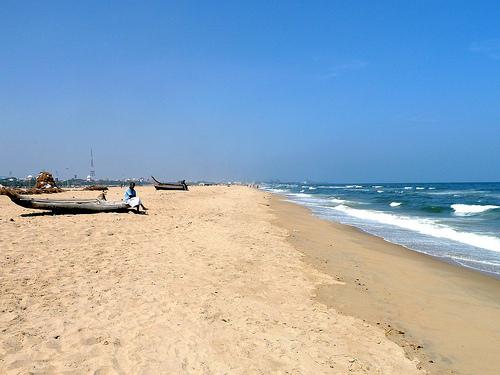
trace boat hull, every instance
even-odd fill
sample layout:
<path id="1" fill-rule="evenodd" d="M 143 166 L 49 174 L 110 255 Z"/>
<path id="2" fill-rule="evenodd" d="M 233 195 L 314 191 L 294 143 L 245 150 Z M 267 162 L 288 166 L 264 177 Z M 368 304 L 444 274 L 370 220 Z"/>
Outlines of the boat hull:
<path id="1" fill-rule="evenodd" d="M 177 184 L 155 184 L 154 186 L 156 190 L 182 190 L 187 191 L 188 189 L 187 185 Z"/>
<path id="2" fill-rule="evenodd" d="M 46 210 L 61 213 L 87 213 L 110 212 L 126 212 L 131 208 L 126 202 L 110 202 L 100 199 L 82 199 L 66 200 L 62 199 L 58 200 L 48 199 L 37 199 L 26 197 L 4 189 L 0 193 L 6 195 L 16 204 L 24 208 L 33 209 Z"/>
<path id="3" fill-rule="evenodd" d="M 155 182 L 154 186 L 156 190 L 182 190 L 186 191 L 188 190 L 188 186 L 184 180 L 175 183 L 173 182 L 167 183 L 163 183 L 155 179 L 154 176 L 151 176 L 154 182 Z"/>
<path id="4" fill-rule="evenodd" d="M 55 212 L 78 213 L 87 213 L 110 212 L 125 212 L 130 209 L 129 205 L 124 202 L 109 202 L 100 200 L 67 202 L 61 201 L 50 201 L 34 200 L 31 202 L 21 201 L 18 204 L 26 208 L 46 210 Z"/>

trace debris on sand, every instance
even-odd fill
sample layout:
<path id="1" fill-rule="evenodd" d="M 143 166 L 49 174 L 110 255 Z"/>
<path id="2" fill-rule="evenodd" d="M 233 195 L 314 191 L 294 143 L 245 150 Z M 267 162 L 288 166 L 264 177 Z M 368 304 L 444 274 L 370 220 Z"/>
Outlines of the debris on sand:
<path id="1" fill-rule="evenodd" d="M 38 189 L 46 189 L 57 188 L 56 182 L 55 181 L 51 173 L 45 171 L 41 171 L 38 175 L 36 179 L 36 183 L 35 188 Z"/>
<path id="2" fill-rule="evenodd" d="M 37 175 L 35 187 L 26 189 L 20 188 L 10 188 L 10 190 L 18 194 L 25 195 L 45 194 L 58 193 L 62 192 L 63 190 L 59 188 L 56 184 L 55 180 L 50 172 L 42 171 Z"/>
<path id="3" fill-rule="evenodd" d="M 107 186 L 99 185 L 90 185 L 92 186 L 87 186 L 83 188 L 83 190 L 90 191 L 107 191 L 108 189 L 108 187 Z"/>

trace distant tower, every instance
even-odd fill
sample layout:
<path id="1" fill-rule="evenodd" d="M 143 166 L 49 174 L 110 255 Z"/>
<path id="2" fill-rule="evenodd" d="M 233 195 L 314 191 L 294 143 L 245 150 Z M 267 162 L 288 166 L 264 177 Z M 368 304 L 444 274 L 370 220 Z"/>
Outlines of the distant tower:
<path id="1" fill-rule="evenodd" d="M 92 148 L 91 147 L 90 154 L 91 158 L 90 163 L 90 180 L 95 180 L 95 171 L 94 167 L 93 152 Z"/>

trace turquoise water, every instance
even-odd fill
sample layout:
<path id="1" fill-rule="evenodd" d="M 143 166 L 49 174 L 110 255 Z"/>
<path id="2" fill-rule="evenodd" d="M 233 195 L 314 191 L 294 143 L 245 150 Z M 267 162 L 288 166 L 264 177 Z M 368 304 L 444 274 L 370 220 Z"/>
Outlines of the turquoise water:
<path id="1" fill-rule="evenodd" d="M 358 184 L 269 183 L 262 185 L 262 189 L 283 195 L 289 200 L 309 207 L 318 217 L 355 226 L 367 232 L 414 250 L 444 259 L 455 264 L 474 269 L 500 277 L 500 183 L 453 183 L 415 184 L 411 183 L 395 184 L 378 183 Z"/>

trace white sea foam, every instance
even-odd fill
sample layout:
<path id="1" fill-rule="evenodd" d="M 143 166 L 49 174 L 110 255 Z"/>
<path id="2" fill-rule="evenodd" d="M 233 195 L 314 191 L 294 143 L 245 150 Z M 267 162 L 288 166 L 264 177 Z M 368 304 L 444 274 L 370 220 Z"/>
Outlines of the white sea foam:
<path id="1" fill-rule="evenodd" d="M 449 195 L 463 193 L 463 191 L 451 190 L 443 190 L 441 191 L 437 191 L 429 192 L 426 194 L 435 195 Z M 430 189 L 433 190 L 435 189 Z"/>
<path id="2" fill-rule="evenodd" d="M 361 188 L 364 186 L 360 185 L 354 185 L 355 188 Z"/>
<path id="3" fill-rule="evenodd" d="M 278 193 L 283 193 L 288 191 L 284 189 L 283 189 L 269 188 L 268 191 Z"/>
<path id="4" fill-rule="evenodd" d="M 428 190 L 435 190 L 435 187 L 429 187 Z"/>
<path id="5" fill-rule="evenodd" d="M 404 187 L 405 190 L 409 190 L 413 189 L 413 187 L 409 186 Z"/>
<path id="6" fill-rule="evenodd" d="M 384 186 L 378 185 L 372 186 L 374 188 L 379 189 L 377 188 L 381 188 Z"/>
<path id="7" fill-rule="evenodd" d="M 439 238 L 443 238 L 491 251 L 500 252 L 500 238 L 492 236 L 478 234 L 458 231 L 448 226 L 436 223 L 435 221 L 428 219 L 420 219 L 385 213 L 377 211 L 357 209 L 342 205 L 331 208 L 340 211 L 350 216 L 361 219 L 399 227 L 426 235 Z"/>
<path id="8" fill-rule="evenodd" d="M 316 187 L 309 187 L 309 190 L 316 190 Z"/>
<path id="9" fill-rule="evenodd" d="M 311 198 L 312 196 L 311 194 L 303 193 L 292 193 L 294 194 L 289 194 L 296 197 L 307 198 Z"/>
<path id="10" fill-rule="evenodd" d="M 416 187 L 416 190 L 423 190 L 426 188 L 422 187 Z"/>
<path id="11" fill-rule="evenodd" d="M 301 192 L 299 193 L 302 193 L 306 190 L 303 189 L 299 191 Z"/>
<path id="12" fill-rule="evenodd" d="M 397 207 L 401 205 L 401 202 L 391 202 L 390 205 L 392 207 Z"/>
<path id="13" fill-rule="evenodd" d="M 346 203 L 346 201 L 342 199 L 335 198 L 331 198 L 330 201 L 334 203 L 341 204 Z"/>
<path id="14" fill-rule="evenodd" d="M 377 190 L 377 193 L 382 193 L 385 191 L 381 190 Z"/>
<path id="15" fill-rule="evenodd" d="M 450 259 L 451 258 L 458 261 L 462 261 L 474 263 L 484 264 L 492 266 L 500 266 L 500 262 L 483 260 L 467 258 L 453 255 L 450 255 Z"/>
<path id="16" fill-rule="evenodd" d="M 454 210 L 455 215 L 460 216 L 468 216 L 481 213 L 487 211 L 500 208 L 500 206 L 490 205 L 474 205 L 458 204 L 454 204 L 450 206 Z"/>

